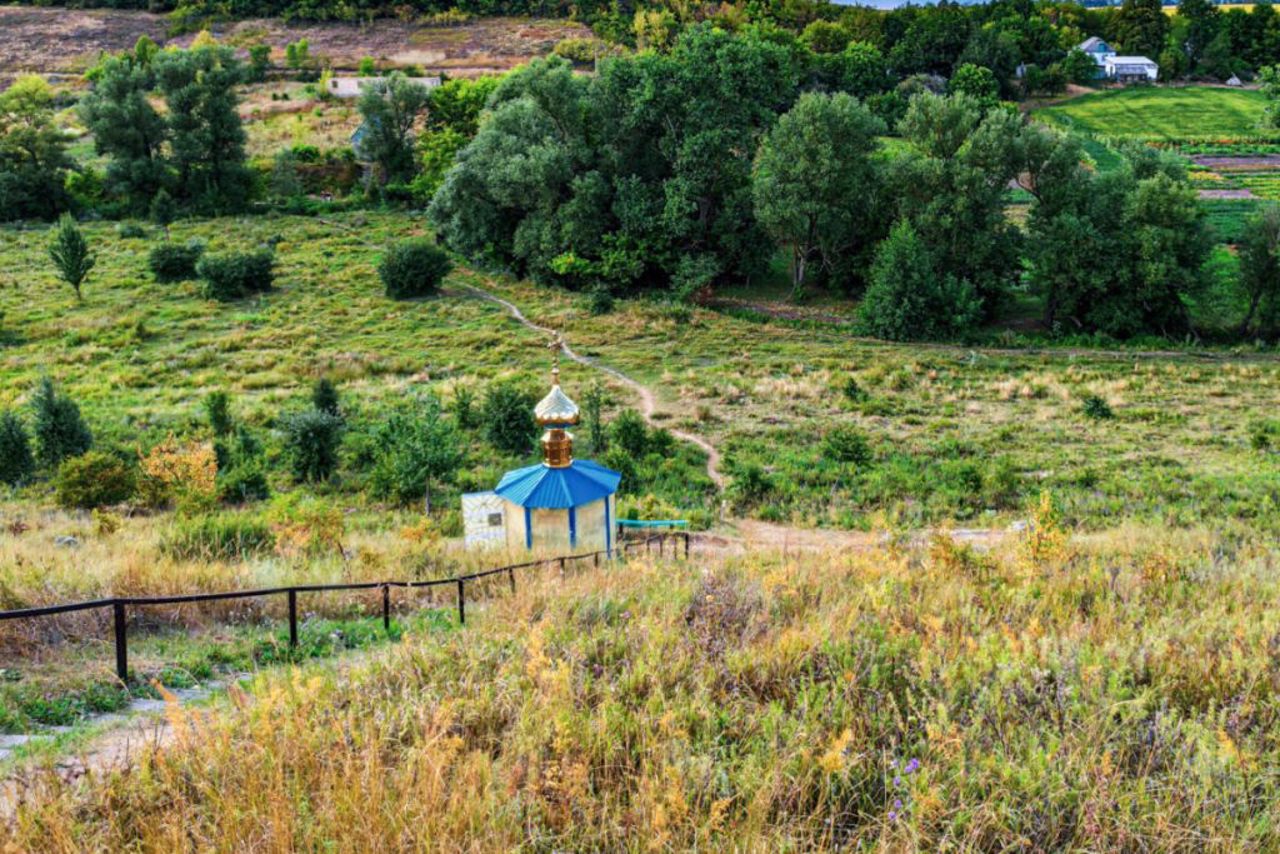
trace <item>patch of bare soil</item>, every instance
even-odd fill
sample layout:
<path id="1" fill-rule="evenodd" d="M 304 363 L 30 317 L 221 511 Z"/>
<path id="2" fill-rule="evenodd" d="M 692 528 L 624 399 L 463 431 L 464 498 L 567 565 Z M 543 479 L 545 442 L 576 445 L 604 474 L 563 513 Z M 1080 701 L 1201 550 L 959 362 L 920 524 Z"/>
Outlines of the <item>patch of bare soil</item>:
<path id="1" fill-rule="evenodd" d="M 353 69 L 365 55 L 391 66 L 419 65 L 429 72 L 447 72 L 454 76 L 472 76 L 505 70 L 547 53 L 563 38 L 590 36 L 590 30 L 576 22 L 546 19 L 487 18 L 456 26 L 428 27 L 410 22 L 382 20 L 367 24 L 287 24 L 271 19 L 254 19 L 212 26 L 212 33 L 218 40 L 242 49 L 261 41 L 271 45 L 276 63 L 282 63 L 286 44 L 306 38 L 312 55 L 339 69 Z M 25 72 L 79 74 L 104 51 L 117 52 L 132 47 L 142 34 L 162 44 L 189 45 L 194 34 L 166 40 L 169 23 L 165 16 L 143 12 L 118 10 L 79 10 L 0 6 L 0 77 Z"/>
<path id="2" fill-rule="evenodd" d="M 1256 197 L 1252 191 L 1248 189 L 1202 189 L 1198 191 L 1199 198 L 1204 199 L 1252 199 Z"/>
<path id="3" fill-rule="evenodd" d="M 1269 155 L 1250 155 L 1244 156 L 1222 155 L 1197 155 L 1190 159 L 1196 164 L 1217 171 L 1236 171 L 1243 170 L 1247 171 L 1280 169 L 1280 153 Z"/>

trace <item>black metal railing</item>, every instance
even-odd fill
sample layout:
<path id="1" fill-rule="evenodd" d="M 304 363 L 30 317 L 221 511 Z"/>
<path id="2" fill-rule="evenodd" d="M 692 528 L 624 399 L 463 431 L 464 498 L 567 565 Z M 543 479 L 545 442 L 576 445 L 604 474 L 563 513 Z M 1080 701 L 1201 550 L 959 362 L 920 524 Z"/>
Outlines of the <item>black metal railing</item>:
<path id="1" fill-rule="evenodd" d="M 407 589 L 455 586 L 459 624 L 466 625 L 466 584 L 504 574 L 508 576 L 511 592 L 516 592 L 516 571 L 556 565 L 563 574 L 570 562 L 590 560 L 598 567 L 602 557 L 626 556 L 629 551 L 641 547 L 650 553 L 656 541 L 660 556 L 665 556 L 667 541 L 673 541 L 672 556 L 676 556 L 681 543 L 687 560 L 690 550 L 690 535 L 686 532 L 667 532 L 644 538 L 619 542 L 614 549 L 544 558 L 446 578 L 414 581 L 404 580 L 303 585 L 223 592 L 147 597 L 117 597 L 14 610 L 0 611 L 0 621 L 41 618 L 80 611 L 111 608 L 113 615 L 114 637 L 117 676 L 126 683 L 128 678 L 128 609 L 149 606 L 188 604 L 285 595 L 287 603 L 290 647 L 296 647 L 298 642 L 298 593 L 308 593 L 381 589 L 383 629 L 390 630 L 391 590 L 397 588 Z"/>

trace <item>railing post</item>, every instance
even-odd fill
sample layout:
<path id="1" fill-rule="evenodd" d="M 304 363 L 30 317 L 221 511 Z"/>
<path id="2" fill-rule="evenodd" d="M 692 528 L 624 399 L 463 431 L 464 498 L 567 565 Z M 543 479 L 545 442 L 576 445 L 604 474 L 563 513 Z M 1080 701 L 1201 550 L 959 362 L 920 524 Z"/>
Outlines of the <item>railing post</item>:
<path id="1" fill-rule="evenodd" d="M 289 627 L 289 644 L 291 648 L 296 648 L 298 644 L 297 603 L 297 591 L 291 587 L 287 592 Z"/>
<path id="2" fill-rule="evenodd" d="M 128 679 L 127 630 L 125 603 L 117 600 L 113 604 L 114 629 L 115 641 L 116 667 L 117 675 L 122 682 L 127 683 Z"/>
<path id="3" fill-rule="evenodd" d="M 593 566 L 598 568 L 600 559 L 600 553 L 601 552 L 597 551 L 593 553 Z"/>
<path id="4" fill-rule="evenodd" d="M 562 556 L 559 559 L 559 571 L 562 578 L 565 576 L 566 566 L 566 558 Z"/>
<path id="5" fill-rule="evenodd" d="M 382 592 L 382 608 L 384 629 L 388 634 L 390 631 L 390 585 L 383 585 Z"/>
<path id="6" fill-rule="evenodd" d="M 457 602 L 460 625 L 465 625 L 465 589 L 463 580 L 460 577 L 457 581 Z"/>
<path id="7" fill-rule="evenodd" d="M 686 561 L 689 559 L 690 547 L 690 534 L 686 531 L 683 536 L 684 540 L 684 557 Z"/>
<path id="8" fill-rule="evenodd" d="M 508 572 L 510 588 L 513 595 L 516 591 L 516 586 L 515 573 L 514 568 L 509 568 Z"/>

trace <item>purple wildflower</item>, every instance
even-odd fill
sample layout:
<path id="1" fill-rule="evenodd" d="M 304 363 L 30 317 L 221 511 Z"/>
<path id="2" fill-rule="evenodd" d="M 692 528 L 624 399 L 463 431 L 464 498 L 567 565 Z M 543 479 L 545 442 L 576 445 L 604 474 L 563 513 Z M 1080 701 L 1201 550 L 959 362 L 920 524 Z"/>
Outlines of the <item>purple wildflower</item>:
<path id="1" fill-rule="evenodd" d="M 912 758 L 907 764 L 904 769 L 904 772 L 909 775 L 920 768 L 920 763 L 918 759 Z"/>
<path id="2" fill-rule="evenodd" d="M 897 820 L 897 813 L 891 810 L 888 814 L 888 819 L 892 822 Z"/>
<path id="3" fill-rule="evenodd" d="M 901 810 L 903 807 L 903 803 L 901 799 L 895 799 L 894 804 L 895 810 Z"/>
<path id="4" fill-rule="evenodd" d="M 895 776 L 893 779 L 893 783 L 894 787 L 902 787 L 902 778 L 899 776 Z"/>

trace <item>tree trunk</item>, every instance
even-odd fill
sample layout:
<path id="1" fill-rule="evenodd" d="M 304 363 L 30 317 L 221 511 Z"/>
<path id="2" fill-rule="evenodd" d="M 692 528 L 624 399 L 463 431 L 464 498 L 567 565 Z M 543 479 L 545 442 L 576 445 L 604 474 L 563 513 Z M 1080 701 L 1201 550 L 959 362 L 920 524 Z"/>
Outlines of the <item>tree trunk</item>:
<path id="1" fill-rule="evenodd" d="M 431 498 L 430 485 L 429 480 L 426 483 L 424 490 L 424 506 L 425 514 L 429 516 L 431 512 Z"/>

